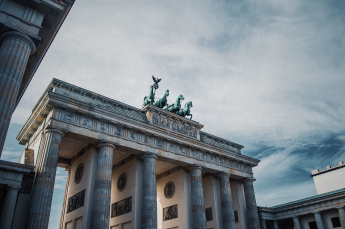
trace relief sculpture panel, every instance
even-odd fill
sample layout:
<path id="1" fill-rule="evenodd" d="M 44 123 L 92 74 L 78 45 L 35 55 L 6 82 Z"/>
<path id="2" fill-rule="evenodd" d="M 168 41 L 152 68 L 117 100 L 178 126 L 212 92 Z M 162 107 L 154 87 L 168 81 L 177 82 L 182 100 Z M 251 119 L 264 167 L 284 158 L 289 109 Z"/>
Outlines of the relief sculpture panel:
<path id="1" fill-rule="evenodd" d="M 153 114 L 152 119 L 152 123 L 155 125 L 157 125 L 177 132 L 194 138 L 197 138 L 197 129 L 190 126 L 184 124 L 178 123 L 174 121 L 167 118 L 163 117 Z"/>
<path id="2" fill-rule="evenodd" d="M 113 218 L 127 213 L 132 212 L 132 197 L 129 197 L 125 199 L 118 202 L 112 204 L 111 209 L 111 218 Z"/>
<path id="3" fill-rule="evenodd" d="M 85 194 L 86 189 L 82 191 L 73 196 L 68 199 L 67 213 L 69 213 L 75 210 L 84 206 Z"/>

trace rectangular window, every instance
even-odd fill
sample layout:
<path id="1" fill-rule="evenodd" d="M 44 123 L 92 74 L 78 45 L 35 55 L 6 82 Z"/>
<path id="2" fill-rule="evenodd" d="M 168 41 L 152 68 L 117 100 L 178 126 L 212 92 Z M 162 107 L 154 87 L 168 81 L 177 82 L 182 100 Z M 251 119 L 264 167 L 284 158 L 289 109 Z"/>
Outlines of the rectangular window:
<path id="1" fill-rule="evenodd" d="M 238 214 L 237 210 L 234 211 L 235 221 L 236 223 L 239 222 Z"/>
<path id="2" fill-rule="evenodd" d="M 331 223 L 332 221 L 333 228 L 341 227 L 341 221 L 340 223 L 339 217 L 333 217 L 335 218 L 331 218 Z"/>
<path id="3" fill-rule="evenodd" d="M 317 226 L 316 221 L 312 221 L 314 222 L 309 222 L 309 225 L 310 229 L 317 229 Z"/>

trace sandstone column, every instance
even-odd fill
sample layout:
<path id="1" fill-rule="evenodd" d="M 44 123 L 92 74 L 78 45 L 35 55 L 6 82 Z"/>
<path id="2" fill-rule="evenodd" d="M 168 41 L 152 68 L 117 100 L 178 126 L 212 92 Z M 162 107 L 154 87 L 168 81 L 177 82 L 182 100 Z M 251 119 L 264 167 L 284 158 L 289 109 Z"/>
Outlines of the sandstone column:
<path id="1" fill-rule="evenodd" d="M 23 77 L 28 60 L 30 55 L 34 53 L 36 49 L 34 42 L 27 36 L 19 32 L 12 31 L 3 33 L 0 37 L 0 158 L 7 133 L 10 122 L 15 106 L 15 104 Z"/>
<path id="2" fill-rule="evenodd" d="M 111 188 L 112 173 L 113 157 L 113 152 L 115 148 L 114 144 L 102 142 L 98 146 L 99 149 L 97 167 L 94 190 L 93 199 L 92 213 L 91 222 L 91 227 L 89 228 L 96 229 L 109 229 L 110 206 Z"/>
<path id="3" fill-rule="evenodd" d="M 296 217 L 293 217 L 294 228 L 297 229 L 301 229 L 299 220 L 298 216 L 294 216 Z"/>
<path id="4" fill-rule="evenodd" d="M 66 184 L 65 190 L 63 203 L 62 207 L 62 211 L 60 221 L 60 225 L 59 229 L 64 229 L 64 219 L 66 212 L 67 201 L 68 201 L 67 199 L 69 187 L 70 176 L 71 172 L 71 166 L 69 166 L 64 170 L 68 171 L 68 174 Z"/>
<path id="5" fill-rule="evenodd" d="M 190 170 L 191 178 L 191 183 L 192 215 L 192 229 L 207 229 L 206 217 L 205 212 L 205 207 L 204 196 L 202 178 L 202 174 L 201 172 L 202 168 L 198 166 L 194 166 L 189 169 Z"/>
<path id="6" fill-rule="evenodd" d="M 260 224 L 259 219 L 256 202 L 254 189 L 253 184 L 254 179 L 246 179 L 243 181 L 244 187 L 245 196 L 246 202 L 247 212 L 248 228 L 251 229 L 260 229 Z"/>
<path id="7" fill-rule="evenodd" d="M 43 144 L 39 153 L 38 160 L 36 164 L 36 176 L 33 191 L 32 189 L 31 200 L 28 215 L 27 229 L 44 229 L 48 228 L 49 219 L 50 213 L 56 174 L 58 159 L 59 151 L 61 140 L 64 135 L 62 131 L 55 129 L 46 129 Z"/>
<path id="8" fill-rule="evenodd" d="M 317 226 L 318 229 L 324 229 L 322 218 L 320 212 L 314 212 L 314 214 Z"/>
<path id="9" fill-rule="evenodd" d="M 3 229 L 11 229 L 12 227 L 12 223 L 14 215 L 17 199 L 19 188 L 20 190 L 20 187 L 16 187 L 10 186 L 8 187 L 7 188 L 7 193 L 6 195 L 2 213 L 0 221 L 0 228 Z"/>
<path id="10" fill-rule="evenodd" d="M 277 220 L 274 220 L 273 223 L 273 229 L 279 229 L 278 223 Z"/>
<path id="11" fill-rule="evenodd" d="M 236 225 L 234 213 L 232 198 L 230 184 L 230 174 L 222 173 L 218 175 L 219 179 L 220 187 L 220 194 L 221 204 L 222 214 L 223 228 L 226 229 L 236 229 Z"/>
<path id="12" fill-rule="evenodd" d="M 339 217 L 342 225 L 342 228 L 345 229 L 345 206 L 340 207 L 338 209 L 339 213 Z"/>
<path id="13" fill-rule="evenodd" d="M 142 229 L 157 229 L 157 198 L 156 175 L 156 162 L 157 156 L 153 154 L 149 153 L 145 153 L 141 158 L 143 159 L 143 170 L 142 193 L 142 214 L 141 218 L 142 222 Z"/>

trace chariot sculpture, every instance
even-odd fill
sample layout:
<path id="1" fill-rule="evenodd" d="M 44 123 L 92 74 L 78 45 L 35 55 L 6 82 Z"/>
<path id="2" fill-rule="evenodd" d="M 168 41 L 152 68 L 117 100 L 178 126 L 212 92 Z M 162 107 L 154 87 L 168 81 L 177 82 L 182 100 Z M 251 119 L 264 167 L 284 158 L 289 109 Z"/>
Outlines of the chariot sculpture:
<path id="1" fill-rule="evenodd" d="M 193 107 L 192 103 L 191 101 L 186 103 L 182 109 L 181 107 L 181 103 L 184 99 L 183 95 L 181 93 L 178 97 L 174 103 L 170 105 L 168 105 L 167 97 L 169 96 L 169 90 L 166 90 L 163 97 L 157 101 L 155 103 L 155 92 L 159 87 L 158 83 L 162 80 L 152 76 L 152 78 L 154 82 L 154 84 L 150 86 L 150 91 L 149 95 L 144 97 L 143 106 L 144 107 L 149 104 L 158 107 L 162 109 L 166 106 L 165 110 L 169 111 L 183 117 L 190 116 L 190 119 L 192 119 L 192 115 L 190 112 L 190 108 Z"/>

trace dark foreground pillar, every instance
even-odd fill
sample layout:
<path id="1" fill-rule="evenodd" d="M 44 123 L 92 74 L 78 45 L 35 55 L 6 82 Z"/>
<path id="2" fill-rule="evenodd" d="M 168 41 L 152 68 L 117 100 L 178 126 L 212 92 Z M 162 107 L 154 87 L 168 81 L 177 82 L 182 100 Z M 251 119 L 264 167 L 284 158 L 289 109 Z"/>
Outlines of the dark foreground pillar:
<path id="1" fill-rule="evenodd" d="M 31 197 L 30 207 L 29 209 L 28 216 L 27 229 L 47 229 L 48 227 L 52 200 L 56 174 L 58 159 L 59 151 L 61 140 L 64 135 L 60 130 L 54 129 L 46 129 L 45 132 L 44 141 L 37 159 L 36 168 L 36 176 L 34 186 Z"/>
<path id="2" fill-rule="evenodd" d="M 111 192 L 112 169 L 113 161 L 113 152 L 115 148 L 114 144 L 108 143 L 101 143 L 98 145 L 99 149 L 98 159 L 95 183 L 93 201 L 92 211 L 91 226 L 90 228 L 95 229 L 109 229 L 110 204 Z"/>
<path id="3" fill-rule="evenodd" d="M 12 31 L 4 33 L 0 36 L 0 158 L 2 152 L 8 129 L 13 112 L 25 69 L 30 55 L 34 53 L 36 48 L 34 42 L 27 36 L 18 32 Z"/>
<path id="4" fill-rule="evenodd" d="M 6 195 L 2 213 L 0 223 L 0 228 L 3 229 L 11 229 L 16 205 L 17 201 L 18 192 L 20 188 L 21 187 L 14 187 L 10 186 L 8 187 L 7 188 L 7 193 Z"/>
<path id="5" fill-rule="evenodd" d="M 157 199 L 156 176 L 156 162 L 157 156 L 149 153 L 145 153 L 142 157 L 143 161 L 143 171 L 142 194 L 142 229 L 157 229 Z"/>
<path id="6" fill-rule="evenodd" d="M 202 168 L 198 166 L 194 166 L 190 168 L 191 180 L 191 188 L 192 210 L 192 229 L 207 229 L 206 217 L 205 212 L 205 207 L 204 196 L 202 178 L 202 174 L 201 172 Z"/>
<path id="7" fill-rule="evenodd" d="M 230 174 L 222 173 L 218 175 L 219 179 L 220 187 L 220 193 L 221 205 L 222 213 L 223 225 L 223 229 L 236 229 L 236 225 L 234 213 L 232 198 L 231 191 L 230 182 L 229 177 L 230 179 Z"/>
<path id="8" fill-rule="evenodd" d="M 254 179 L 245 179 L 243 183 L 244 185 L 244 189 L 246 202 L 247 212 L 248 228 L 251 229 L 260 229 L 260 223 L 257 208 L 254 189 L 253 184 Z"/>

